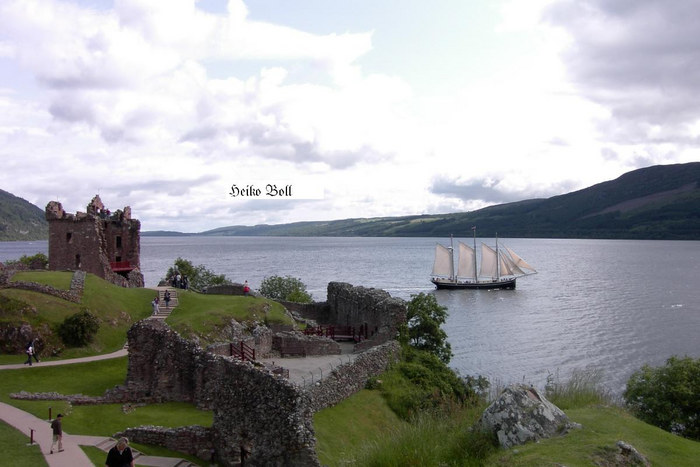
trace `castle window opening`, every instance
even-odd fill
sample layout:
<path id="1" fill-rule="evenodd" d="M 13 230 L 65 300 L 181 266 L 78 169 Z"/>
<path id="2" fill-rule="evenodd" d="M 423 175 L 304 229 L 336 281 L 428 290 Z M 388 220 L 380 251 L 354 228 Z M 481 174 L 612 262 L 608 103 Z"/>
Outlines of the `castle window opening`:
<path id="1" fill-rule="evenodd" d="M 80 254 L 76 254 L 75 257 L 75 267 L 76 269 L 80 269 L 81 265 L 81 258 Z"/>
<path id="2" fill-rule="evenodd" d="M 72 239 L 72 232 L 67 232 L 66 235 L 66 241 L 67 243 L 71 243 Z"/>
<path id="3" fill-rule="evenodd" d="M 118 248 L 118 249 L 122 247 L 122 237 L 120 236 L 116 236 L 116 248 Z M 117 261 L 120 261 L 120 259 L 117 259 Z"/>
<path id="4" fill-rule="evenodd" d="M 122 257 L 120 256 L 116 256 L 115 260 L 116 262 L 120 262 L 122 261 Z"/>

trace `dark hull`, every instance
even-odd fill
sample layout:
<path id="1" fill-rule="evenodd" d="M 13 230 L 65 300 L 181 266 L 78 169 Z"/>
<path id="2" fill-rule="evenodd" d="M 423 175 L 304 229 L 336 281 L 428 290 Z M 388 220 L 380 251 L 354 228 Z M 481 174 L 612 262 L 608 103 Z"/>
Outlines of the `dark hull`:
<path id="1" fill-rule="evenodd" d="M 453 282 L 430 279 L 436 285 L 437 289 L 516 289 L 516 278 L 509 279 L 496 281 L 468 282 Z"/>

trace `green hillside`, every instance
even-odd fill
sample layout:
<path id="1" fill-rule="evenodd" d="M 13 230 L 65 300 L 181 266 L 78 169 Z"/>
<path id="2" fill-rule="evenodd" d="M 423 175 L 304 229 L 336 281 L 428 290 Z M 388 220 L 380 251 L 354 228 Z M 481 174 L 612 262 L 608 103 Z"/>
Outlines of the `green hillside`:
<path id="1" fill-rule="evenodd" d="M 233 226 L 211 230 L 198 235 L 335 236 L 447 236 L 451 234 L 468 235 L 476 225 L 481 236 L 494 236 L 548 238 L 615 238 L 638 239 L 700 239 L 700 162 L 650 167 L 629 172 L 614 180 L 598 184 L 582 190 L 546 199 L 534 199 L 493 206 L 470 212 L 431 215 L 354 219 L 319 222 L 301 222 L 281 225 Z"/>
<path id="2" fill-rule="evenodd" d="M 48 237 L 48 224 L 43 210 L 25 200 L 5 191 L 0 190 L 0 241 L 31 240 L 46 240 Z"/>

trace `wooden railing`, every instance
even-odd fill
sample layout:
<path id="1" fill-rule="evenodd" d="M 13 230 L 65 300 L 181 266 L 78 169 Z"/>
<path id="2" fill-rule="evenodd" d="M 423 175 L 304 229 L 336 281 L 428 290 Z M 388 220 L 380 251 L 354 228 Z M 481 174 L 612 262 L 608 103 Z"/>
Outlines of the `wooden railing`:
<path id="1" fill-rule="evenodd" d="M 230 355 L 239 359 L 243 361 L 255 361 L 255 349 L 242 342 L 238 344 L 230 343 Z"/>

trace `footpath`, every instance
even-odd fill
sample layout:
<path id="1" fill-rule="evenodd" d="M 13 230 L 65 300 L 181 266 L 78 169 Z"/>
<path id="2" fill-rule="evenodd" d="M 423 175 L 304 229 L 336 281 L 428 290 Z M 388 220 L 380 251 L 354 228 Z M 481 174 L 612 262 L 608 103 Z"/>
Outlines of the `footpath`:
<path id="1" fill-rule="evenodd" d="M 63 431 L 63 451 L 50 454 L 52 439 L 52 433 L 49 420 L 43 420 L 31 414 L 4 403 L 0 403 L 0 419 L 26 435 L 28 445 L 33 432 L 34 443 L 38 444 L 49 467 L 93 467 L 94 465 L 79 446 L 93 446 L 105 451 L 105 460 L 107 451 L 116 444 L 116 440 L 110 437 L 71 435 Z M 0 370 L 19 369 L 24 368 L 28 370 L 35 367 L 64 365 L 108 359 L 122 357 L 127 355 L 127 350 L 123 349 L 113 353 L 81 358 L 63 360 L 34 362 L 32 366 L 21 364 L 0 365 Z M 140 453 L 132 448 L 136 465 L 141 466 L 168 467 L 177 467 L 194 466 L 189 461 L 178 458 L 147 456 Z"/>

